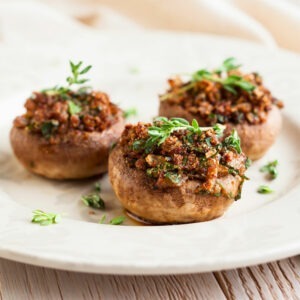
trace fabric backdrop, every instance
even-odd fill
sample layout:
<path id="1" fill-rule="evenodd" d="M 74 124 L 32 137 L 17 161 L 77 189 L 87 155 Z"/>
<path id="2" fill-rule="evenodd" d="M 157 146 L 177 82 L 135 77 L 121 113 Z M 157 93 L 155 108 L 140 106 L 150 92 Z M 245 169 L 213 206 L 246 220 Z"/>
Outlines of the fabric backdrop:
<path id="1" fill-rule="evenodd" d="M 34 40 L 45 41 L 50 37 L 50 43 L 54 37 L 59 39 L 65 30 L 82 27 L 82 23 L 103 30 L 111 29 L 126 30 L 161 29 L 200 32 L 232 36 L 252 40 L 273 47 L 277 45 L 295 51 L 300 51 L 300 0 L 38 0 L 0 0 L 0 41 L 5 42 L 5 38 L 23 42 L 25 40 Z M 57 37 L 50 36 L 44 33 L 53 32 L 53 27 L 57 32 Z"/>

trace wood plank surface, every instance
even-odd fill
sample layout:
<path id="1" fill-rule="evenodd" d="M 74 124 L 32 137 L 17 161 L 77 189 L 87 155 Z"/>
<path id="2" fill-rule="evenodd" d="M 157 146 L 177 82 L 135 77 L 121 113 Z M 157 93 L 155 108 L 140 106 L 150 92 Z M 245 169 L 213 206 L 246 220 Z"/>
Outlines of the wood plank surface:
<path id="1" fill-rule="evenodd" d="M 300 299 L 300 256 L 253 267 L 211 273 L 184 275 L 154 276 L 126 276 L 98 275 L 61 271 L 27 265 L 6 260 L 0 258 L 0 300 L 65 299 L 118 299 L 126 300 L 171 299 L 239 299 Z"/>

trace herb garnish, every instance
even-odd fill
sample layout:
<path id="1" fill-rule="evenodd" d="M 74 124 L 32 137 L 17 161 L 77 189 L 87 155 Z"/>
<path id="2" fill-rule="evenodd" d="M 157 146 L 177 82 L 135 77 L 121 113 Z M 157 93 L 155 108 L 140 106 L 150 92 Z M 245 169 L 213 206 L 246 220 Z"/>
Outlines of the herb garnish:
<path id="1" fill-rule="evenodd" d="M 80 76 L 86 74 L 92 67 L 93 66 L 89 65 L 80 70 L 81 67 L 83 63 L 82 61 L 78 62 L 77 64 L 70 61 L 70 64 L 72 75 L 66 78 L 68 85 L 67 87 L 61 86 L 55 86 L 52 88 L 44 89 L 40 92 L 50 95 L 60 95 L 63 99 L 67 99 L 69 98 L 67 94 L 67 93 L 71 91 L 70 87 L 73 85 L 80 85 L 88 81 L 89 79 L 84 78 L 80 78 Z M 88 87 L 81 87 L 77 90 L 81 92 L 88 89 Z"/>
<path id="2" fill-rule="evenodd" d="M 96 183 L 94 187 L 95 187 L 96 192 L 85 195 L 82 196 L 81 199 L 83 203 L 87 206 L 97 209 L 104 209 L 105 207 L 105 203 L 103 199 L 102 199 L 100 195 L 101 189 L 100 183 Z"/>
<path id="3" fill-rule="evenodd" d="M 274 192 L 271 188 L 265 185 L 260 185 L 257 191 L 257 192 L 263 194 L 269 194 Z"/>
<path id="4" fill-rule="evenodd" d="M 106 215 L 104 214 L 99 221 L 99 224 L 103 224 L 104 223 L 106 219 Z"/>
<path id="5" fill-rule="evenodd" d="M 173 118 L 169 119 L 165 117 L 157 117 L 154 121 L 152 126 L 148 128 L 148 133 L 150 137 L 146 140 L 145 144 L 146 152 L 149 152 L 151 148 L 155 145 L 160 145 L 170 136 L 172 132 L 180 130 L 188 130 L 192 134 L 200 134 L 206 130 L 213 129 L 218 136 L 226 128 L 222 125 L 218 124 L 213 127 L 200 127 L 195 119 L 190 123 L 186 120 L 182 118 Z M 141 142 L 133 144 L 133 148 L 134 147 L 140 146 Z"/>
<path id="6" fill-rule="evenodd" d="M 80 75 L 86 74 L 92 67 L 91 65 L 87 66 L 81 70 L 80 71 L 80 66 L 81 68 L 83 62 L 81 61 L 76 64 L 71 61 L 70 60 L 70 65 L 72 74 L 73 75 L 66 78 L 68 79 L 66 79 L 70 86 L 74 84 L 82 84 L 88 81 L 90 79 L 84 79 L 86 78 L 79 79 Z"/>
<path id="7" fill-rule="evenodd" d="M 100 193 L 101 191 L 101 186 L 99 182 L 95 183 L 94 187 L 96 191 Z"/>
<path id="8" fill-rule="evenodd" d="M 103 209 L 105 208 L 105 204 L 103 200 L 99 194 L 95 193 L 90 193 L 92 194 L 85 195 L 81 197 L 82 202 L 87 206 L 98 209 Z"/>
<path id="9" fill-rule="evenodd" d="M 275 161 L 272 161 L 260 168 L 260 172 L 267 172 L 271 179 L 273 179 L 277 178 L 278 174 L 277 165 L 278 167 L 278 160 L 273 160 Z"/>
<path id="10" fill-rule="evenodd" d="M 125 220 L 126 219 L 125 216 L 120 216 L 113 218 L 111 221 L 110 219 L 110 224 L 113 225 L 121 225 Z"/>
<path id="11" fill-rule="evenodd" d="M 114 225 L 120 225 L 125 221 L 126 217 L 124 216 L 120 216 L 116 217 L 110 220 L 109 223 L 109 224 Z M 106 219 L 106 215 L 104 214 L 99 221 L 99 224 L 105 224 Z"/>
<path id="12" fill-rule="evenodd" d="M 176 91 L 176 93 L 183 93 L 196 87 L 197 83 L 198 83 L 204 80 L 219 83 L 223 86 L 223 88 L 232 93 L 237 95 L 237 87 L 245 91 L 250 92 L 255 89 L 255 85 L 246 80 L 242 77 L 238 75 L 228 75 L 228 72 L 232 70 L 238 69 L 241 65 L 237 64 L 235 58 L 230 57 L 223 62 L 222 66 L 211 72 L 206 69 L 201 69 L 191 74 L 191 80 Z M 172 92 L 162 95 L 159 99 L 163 101 L 173 96 L 175 94 Z"/>
<path id="13" fill-rule="evenodd" d="M 240 144 L 240 139 L 236 130 L 234 129 L 233 129 L 230 136 L 226 137 L 224 141 L 225 146 L 230 147 L 236 150 L 239 155 L 242 151 Z"/>
<path id="14" fill-rule="evenodd" d="M 134 108 L 130 108 L 124 111 L 123 115 L 125 119 L 129 118 L 130 117 L 137 116 L 137 112 L 138 113 L 136 108 L 132 107 Z"/>
<path id="15" fill-rule="evenodd" d="M 42 135 L 46 138 L 49 138 L 55 129 L 59 124 L 60 123 L 56 120 L 49 120 L 51 121 L 47 121 L 43 123 L 42 123 L 41 127 L 41 131 Z"/>
<path id="16" fill-rule="evenodd" d="M 247 157 L 245 164 L 246 169 L 248 169 L 251 165 L 252 164 L 252 160 L 251 159 Z"/>
<path id="17" fill-rule="evenodd" d="M 61 219 L 61 215 L 59 214 L 51 213 L 47 213 L 41 210 L 34 210 L 33 212 L 33 216 L 31 222 L 34 223 L 40 224 L 42 226 L 46 226 L 51 224 L 55 224 L 59 223 Z"/>
<path id="18" fill-rule="evenodd" d="M 179 174 L 172 172 L 166 172 L 164 176 L 164 177 L 168 179 L 173 183 L 176 185 L 179 185 L 182 181 L 182 176 Z"/>
<path id="19" fill-rule="evenodd" d="M 68 110 L 70 114 L 70 115 L 74 115 L 79 113 L 79 111 L 80 113 L 82 109 L 78 104 L 77 105 L 74 101 L 70 100 L 68 102 Z"/>

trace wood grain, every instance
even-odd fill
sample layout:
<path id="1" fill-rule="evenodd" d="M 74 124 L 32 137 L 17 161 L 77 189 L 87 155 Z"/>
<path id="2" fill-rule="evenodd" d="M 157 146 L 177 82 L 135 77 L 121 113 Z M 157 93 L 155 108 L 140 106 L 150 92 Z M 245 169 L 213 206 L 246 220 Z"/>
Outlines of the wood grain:
<path id="1" fill-rule="evenodd" d="M 1 300 L 64 299 L 115 299 L 129 300 L 168 299 L 240 299 L 300 299 L 300 256 L 280 261 L 248 268 L 202 274 L 159 276 L 127 276 L 97 275 L 54 270 L 17 263 L 0 258 L 0 296 Z"/>

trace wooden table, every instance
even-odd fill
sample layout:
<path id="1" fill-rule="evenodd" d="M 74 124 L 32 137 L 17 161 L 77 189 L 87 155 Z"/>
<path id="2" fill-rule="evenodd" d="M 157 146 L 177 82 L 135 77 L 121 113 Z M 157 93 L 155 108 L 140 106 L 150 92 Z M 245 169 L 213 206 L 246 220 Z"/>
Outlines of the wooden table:
<path id="1" fill-rule="evenodd" d="M 160 276 L 128 276 L 96 275 L 54 270 L 22 264 L 0 259 L 0 300 L 13 299 L 19 300 L 34 299 L 112 299 L 132 300 L 137 299 L 181 299 L 278 299 L 300 299 L 300 256 L 254 267 L 218 272 L 201 274 Z"/>

